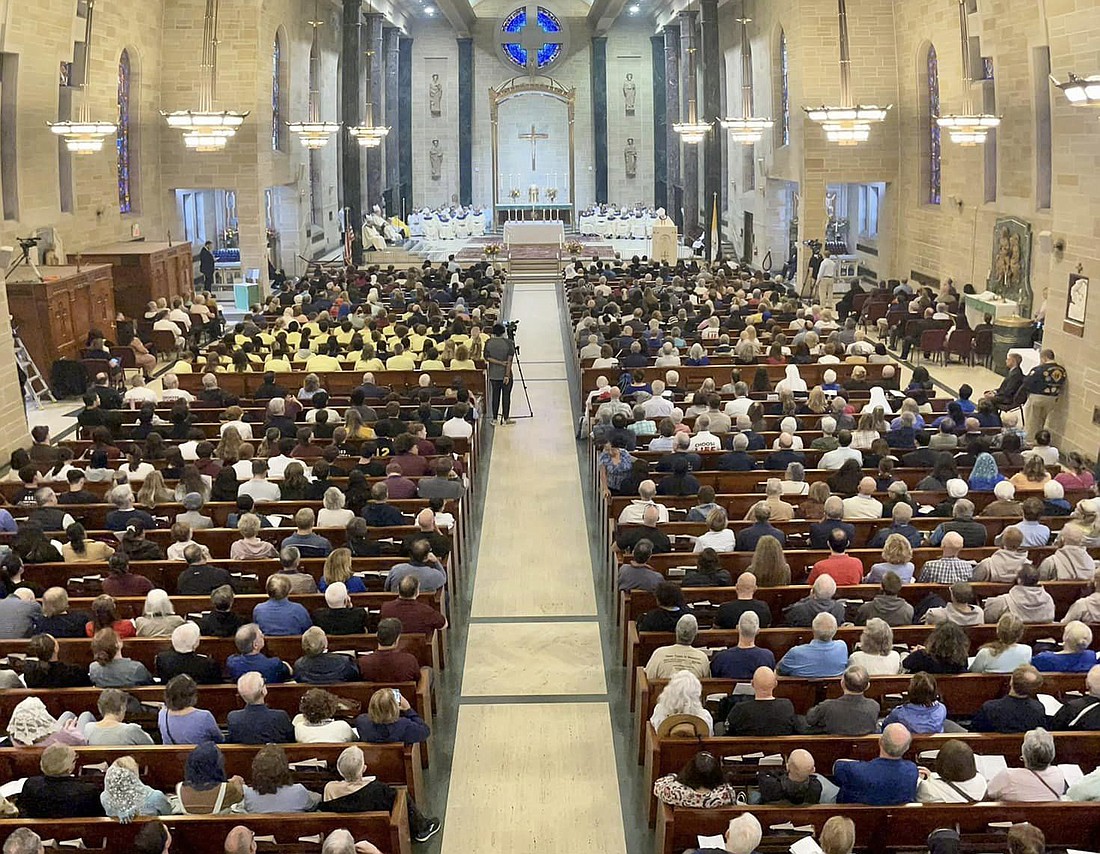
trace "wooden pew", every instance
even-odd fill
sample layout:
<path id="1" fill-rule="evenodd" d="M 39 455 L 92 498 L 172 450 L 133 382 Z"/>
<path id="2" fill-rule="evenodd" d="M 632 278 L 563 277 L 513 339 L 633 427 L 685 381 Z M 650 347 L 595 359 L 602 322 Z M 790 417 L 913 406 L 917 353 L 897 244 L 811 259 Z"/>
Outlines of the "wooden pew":
<path id="1" fill-rule="evenodd" d="M 848 737 L 820 735 L 759 738 L 709 737 L 701 739 L 659 738 L 647 720 L 645 736 L 644 785 L 650 827 L 654 825 L 659 802 L 653 794 L 653 782 L 664 776 L 678 773 L 699 751 L 706 751 L 721 759 L 728 779 L 737 786 L 754 786 L 760 766 L 756 760 L 730 761 L 725 757 L 750 755 L 760 753 L 766 755 L 781 754 L 785 760 L 794 749 L 807 749 L 812 753 L 818 773 L 828 775 L 838 759 L 872 760 L 879 755 L 879 735 Z M 968 744 L 976 755 L 1004 755 L 1010 767 L 1019 767 L 1023 734 L 940 733 L 914 735 L 908 757 L 921 764 L 934 768 L 934 760 L 921 761 L 920 753 L 939 749 L 948 740 L 961 740 Z M 1057 763 L 1079 764 L 1087 774 L 1097 763 L 1097 749 L 1100 745 L 1100 736 L 1096 733 L 1063 732 L 1054 735 Z"/>
<path id="2" fill-rule="evenodd" d="M 186 762 L 193 749 L 190 745 L 155 745 L 147 746 L 76 747 L 77 768 L 104 763 L 109 764 L 121 756 L 130 755 L 138 764 L 141 778 L 146 784 L 166 792 L 174 791 L 177 783 L 183 780 Z M 355 743 L 365 754 L 367 773 L 390 785 L 406 786 L 413 800 L 425 794 L 421 762 L 421 745 Z M 311 788 L 328 781 L 340 779 L 335 762 L 348 744 L 282 744 L 290 764 L 316 758 L 325 763 L 325 768 L 291 768 L 295 780 Z M 37 775 L 43 748 L 34 747 L 0 748 L 0 779 L 11 780 Z M 246 780 L 251 779 L 251 763 L 261 746 L 253 745 L 220 744 L 227 776 L 239 775 Z"/>
<path id="3" fill-rule="evenodd" d="M 1003 830 L 989 828 L 992 822 L 1029 822 L 1044 831 L 1048 847 L 1095 848 L 1100 841 L 1100 810 L 1087 803 L 989 803 L 977 804 L 877 807 L 858 805 L 826 805 L 807 807 L 752 806 L 709 809 L 692 809 L 662 805 L 658 815 L 655 854 L 676 854 L 697 847 L 699 835 L 723 835 L 731 819 L 746 811 L 755 815 L 767 834 L 761 852 L 784 851 L 803 834 L 787 832 L 767 833 L 770 827 L 790 821 L 803 825 L 813 825 L 815 837 L 829 818 L 839 815 L 851 818 L 855 822 L 857 847 L 862 851 L 877 852 L 920 849 L 929 833 L 938 828 L 957 826 L 967 839 L 983 843 L 977 850 L 1004 850 Z"/>
<path id="4" fill-rule="evenodd" d="M 156 655 L 172 648 L 170 636 L 145 638 L 136 637 L 123 640 L 123 656 L 142 662 L 154 674 Z M 398 643 L 399 648 L 415 656 L 422 667 L 438 668 L 438 635 L 434 632 L 429 635 L 419 634 L 402 634 Z M 57 643 L 59 660 L 86 667 L 92 662 L 91 638 L 58 638 Z M 300 635 L 290 636 L 265 636 L 265 655 L 278 657 L 290 665 L 302 655 Z M 378 635 L 357 635 L 333 636 L 330 640 L 331 650 L 354 650 L 361 653 L 378 648 Z M 201 639 L 199 651 L 224 665 L 228 658 L 237 652 L 232 638 L 205 637 Z M 24 639 L 1 639 L 0 644 L 0 658 L 25 653 L 28 641 Z"/>
<path id="5" fill-rule="evenodd" d="M 698 367 L 684 365 L 670 369 L 679 373 L 681 386 L 690 390 L 698 389 L 705 379 L 713 378 L 718 388 L 729 381 L 732 370 L 738 369 L 743 380 L 750 383 L 756 370 L 762 365 L 734 366 L 713 365 Z M 836 374 L 839 383 L 843 385 L 846 379 L 850 378 L 854 364 L 844 363 L 833 365 L 813 363 L 798 366 L 800 375 L 810 388 L 821 383 L 826 370 L 832 369 Z M 588 367 L 581 370 L 581 391 L 584 396 L 596 388 L 596 378 L 610 374 L 608 370 Z M 773 385 L 785 377 L 785 365 L 763 365 Z M 884 363 L 869 363 L 864 365 L 869 381 L 881 380 Z M 650 367 L 642 369 L 647 380 L 664 378 L 667 368 Z M 219 374 L 219 378 L 227 376 L 238 376 L 231 374 Z M 198 381 L 201 387 L 201 376 L 193 375 Z M 183 385 L 183 375 L 181 375 L 181 388 Z"/>
<path id="6" fill-rule="evenodd" d="M 140 817 L 125 825 L 112 818 L 86 818 L 35 820 L 20 818 L 0 820 L 0 841 L 5 840 L 17 828 L 28 827 L 45 839 L 64 840 L 83 839 L 85 848 L 98 854 L 115 854 L 133 850 L 134 839 L 145 824 L 158 821 L 167 827 L 172 838 L 172 850 L 192 854 L 223 854 L 225 838 L 232 828 L 242 824 L 252 829 L 257 836 L 273 836 L 278 844 L 258 843 L 259 854 L 278 851 L 298 854 L 320 854 L 320 843 L 300 843 L 300 839 L 317 835 L 324 837 L 336 828 L 347 828 L 357 840 L 370 840 L 385 854 L 411 854 L 412 846 L 408 825 L 406 792 L 400 788 L 391 812 L 348 813 L 232 814 L 184 816 L 164 816 L 157 819 Z"/>
<path id="7" fill-rule="evenodd" d="M 444 371 L 413 371 L 383 371 L 373 372 L 376 384 L 390 388 L 399 393 L 417 389 L 420 375 L 427 373 L 432 377 L 432 384 L 437 388 L 454 388 L 459 381 L 469 390 L 483 396 L 486 389 L 485 372 L 476 370 Z M 263 384 L 263 370 L 256 371 L 216 373 L 219 387 L 228 393 L 241 397 L 251 398 L 256 390 Z M 354 371 L 318 372 L 322 388 L 334 395 L 347 395 L 362 384 L 363 372 Z M 203 373 L 178 374 L 180 388 L 196 394 L 202 391 Z M 308 372 L 303 371 L 278 374 L 278 381 L 284 388 L 296 390 L 302 386 Z"/>

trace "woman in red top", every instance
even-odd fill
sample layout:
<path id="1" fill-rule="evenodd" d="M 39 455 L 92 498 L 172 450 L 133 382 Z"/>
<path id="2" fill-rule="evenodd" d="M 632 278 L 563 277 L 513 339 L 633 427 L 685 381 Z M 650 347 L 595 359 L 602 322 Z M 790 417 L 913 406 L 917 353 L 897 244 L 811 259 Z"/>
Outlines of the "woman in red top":
<path id="1" fill-rule="evenodd" d="M 1095 493 L 1096 482 L 1093 474 L 1088 469 L 1087 462 L 1079 452 L 1071 451 L 1066 455 L 1066 467 L 1053 479 L 1062 484 L 1065 490 L 1083 490 Z"/>
<path id="2" fill-rule="evenodd" d="M 129 558 L 125 553 L 117 552 L 108 559 L 108 575 L 103 579 L 102 584 L 104 592 L 108 597 L 115 596 L 145 596 L 155 585 L 146 577 L 129 572 Z"/>
<path id="3" fill-rule="evenodd" d="M 98 630 L 105 628 L 111 628 L 122 638 L 128 638 L 136 635 L 135 623 L 131 620 L 123 620 L 118 618 L 115 600 L 109 595 L 99 595 L 92 603 L 92 620 L 86 624 L 86 633 L 88 637 L 93 637 Z"/>

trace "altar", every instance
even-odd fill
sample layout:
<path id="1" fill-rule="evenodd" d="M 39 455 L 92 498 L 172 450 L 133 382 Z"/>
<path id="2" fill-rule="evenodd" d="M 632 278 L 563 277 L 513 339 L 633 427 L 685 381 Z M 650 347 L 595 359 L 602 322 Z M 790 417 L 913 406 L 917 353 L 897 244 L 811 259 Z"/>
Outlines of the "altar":
<path id="1" fill-rule="evenodd" d="M 967 319 L 972 328 L 980 324 L 985 314 L 991 315 L 994 321 L 1006 317 L 1018 314 L 1019 304 L 1015 301 L 1002 298 L 988 290 L 978 294 L 964 294 L 963 298 Z"/>
<path id="2" fill-rule="evenodd" d="M 521 221 L 560 221 L 566 224 L 572 224 L 572 206 L 569 202 L 527 203 L 518 202 L 508 203 L 502 203 L 498 202 L 495 206 L 497 226 L 506 226 L 508 222 Z"/>
<path id="3" fill-rule="evenodd" d="M 557 221 L 509 221 L 504 224 L 503 240 L 506 246 L 517 245 L 543 245 L 560 246 L 564 241 L 564 224 L 559 220 Z"/>

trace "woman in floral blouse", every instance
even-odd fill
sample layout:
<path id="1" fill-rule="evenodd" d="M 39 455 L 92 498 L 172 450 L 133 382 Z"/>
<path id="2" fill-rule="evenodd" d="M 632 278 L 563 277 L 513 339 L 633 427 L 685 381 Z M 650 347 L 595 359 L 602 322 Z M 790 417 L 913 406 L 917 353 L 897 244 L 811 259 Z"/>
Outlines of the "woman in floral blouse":
<path id="1" fill-rule="evenodd" d="M 710 752 L 698 752 L 678 774 L 659 778 L 654 785 L 654 793 L 659 800 L 669 805 L 693 808 L 713 808 L 729 806 L 736 802 L 736 791 L 724 778 L 719 760 Z"/>

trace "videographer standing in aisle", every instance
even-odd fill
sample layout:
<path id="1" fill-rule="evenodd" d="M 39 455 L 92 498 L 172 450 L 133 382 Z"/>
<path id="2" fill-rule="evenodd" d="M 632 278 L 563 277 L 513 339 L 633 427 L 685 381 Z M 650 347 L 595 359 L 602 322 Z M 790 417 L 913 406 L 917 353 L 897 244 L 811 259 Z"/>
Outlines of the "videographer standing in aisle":
<path id="1" fill-rule="evenodd" d="M 510 400 L 512 389 L 512 365 L 516 350 L 514 342 L 505 336 L 507 327 L 498 323 L 491 330 L 492 336 L 484 345 L 483 352 L 487 365 L 487 374 L 491 389 L 491 423 L 496 424 L 500 413 L 500 424 L 515 424 L 514 420 L 510 419 Z"/>

